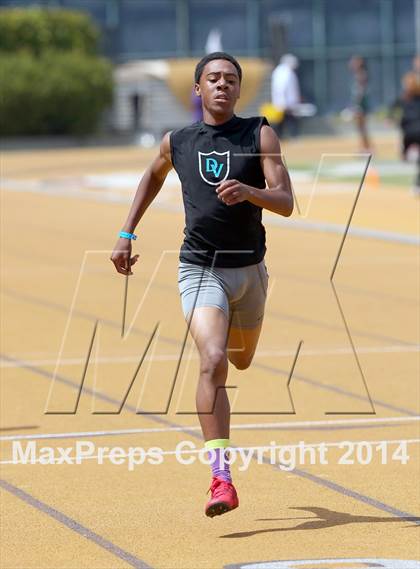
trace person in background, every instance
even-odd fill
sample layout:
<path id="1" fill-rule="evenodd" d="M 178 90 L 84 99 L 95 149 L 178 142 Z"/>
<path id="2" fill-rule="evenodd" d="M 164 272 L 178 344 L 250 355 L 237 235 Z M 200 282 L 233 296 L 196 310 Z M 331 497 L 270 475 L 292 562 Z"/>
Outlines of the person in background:
<path id="1" fill-rule="evenodd" d="M 420 55 L 416 55 L 413 59 L 413 64 L 412 69 L 413 73 L 417 76 L 417 81 L 420 82 Z"/>
<path id="2" fill-rule="evenodd" d="M 301 103 L 301 96 L 299 82 L 296 71 L 299 65 L 297 57 L 291 54 L 285 54 L 280 60 L 279 64 L 273 71 L 271 81 L 271 97 L 272 103 L 283 115 L 282 121 L 273 125 L 276 132 L 279 137 L 283 137 L 287 131 L 293 137 L 298 136 L 298 119 L 295 115 L 295 111 Z"/>
<path id="3" fill-rule="evenodd" d="M 370 109 L 369 98 L 369 79 L 366 61 L 363 57 L 357 56 L 353 56 L 349 62 L 349 68 L 353 76 L 351 91 L 353 117 L 360 137 L 361 147 L 361 151 L 370 153 L 372 149 L 370 140 L 367 129 L 367 115 Z"/>
<path id="4" fill-rule="evenodd" d="M 400 96 L 391 108 L 391 114 L 395 116 L 397 110 L 400 118 L 399 121 L 402 134 L 402 156 L 404 160 L 408 160 L 412 152 L 416 152 L 417 164 L 417 171 L 414 183 L 413 190 L 414 195 L 420 196 L 420 58 L 418 55 L 413 62 L 413 71 L 408 72 L 402 79 L 402 92 Z"/>

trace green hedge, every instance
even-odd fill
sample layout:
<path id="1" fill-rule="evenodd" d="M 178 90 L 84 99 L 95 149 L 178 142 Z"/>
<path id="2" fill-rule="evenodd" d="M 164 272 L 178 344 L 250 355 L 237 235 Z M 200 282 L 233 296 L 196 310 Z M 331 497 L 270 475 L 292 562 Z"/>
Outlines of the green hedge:
<path id="1" fill-rule="evenodd" d="M 105 108 L 111 103 L 113 86 L 111 66 L 105 59 L 87 56 L 76 52 L 50 53 L 37 58 L 27 54 L 10 55 L 0 54 L 0 135 L 41 134 L 67 134 L 82 135 L 94 131 Z"/>
<path id="2" fill-rule="evenodd" d="M 27 52 L 37 55 L 49 50 L 62 51 L 78 51 L 89 54 L 95 54 L 99 38 L 99 31 L 89 17 L 81 12 L 57 9 L 44 9 L 36 8 L 22 9 L 0 9 L 0 51 L 13 52 Z"/>

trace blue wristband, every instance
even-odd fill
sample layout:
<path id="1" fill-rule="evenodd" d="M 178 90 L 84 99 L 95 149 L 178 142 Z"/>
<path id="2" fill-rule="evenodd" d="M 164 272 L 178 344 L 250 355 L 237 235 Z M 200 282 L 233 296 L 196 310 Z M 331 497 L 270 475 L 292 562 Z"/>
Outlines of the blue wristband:
<path id="1" fill-rule="evenodd" d="M 119 236 L 119 237 L 128 239 L 132 240 L 136 240 L 137 239 L 137 235 L 135 235 L 135 234 L 123 231 L 120 231 Z"/>

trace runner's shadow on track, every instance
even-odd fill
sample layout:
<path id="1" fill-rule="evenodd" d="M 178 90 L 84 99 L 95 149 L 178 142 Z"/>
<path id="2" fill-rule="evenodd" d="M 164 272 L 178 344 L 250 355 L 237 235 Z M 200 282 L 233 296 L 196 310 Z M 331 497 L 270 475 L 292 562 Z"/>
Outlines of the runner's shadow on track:
<path id="1" fill-rule="evenodd" d="M 293 527 L 270 528 L 244 532 L 233 533 L 219 536 L 223 538 L 238 538 L 249 537 L 260 534 L 274 532 L 282 532 L 302 530 L 319 530 L 355 523 L 391 523 L 414 522 L 414 524 L 405 527 L 419 527 L 420 521 L 420 517 L 389 517 L 367 516 L 354 515 L 342 512 L 335 511 L 320 507 L 306 506 L 308 507 L 291 507 L 290 509 L 307 511 L 315 514 L 316 518 L 312 517 L 284 518 L 270 518 L 258 519 L 255 521 L 276 521 L 307 520 Z"/>

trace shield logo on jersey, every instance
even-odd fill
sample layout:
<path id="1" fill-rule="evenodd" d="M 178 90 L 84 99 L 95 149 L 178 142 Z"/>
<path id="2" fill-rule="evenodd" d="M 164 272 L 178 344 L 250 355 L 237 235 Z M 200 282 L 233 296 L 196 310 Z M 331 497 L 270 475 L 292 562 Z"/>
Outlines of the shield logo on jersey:
<path id="1" fill-rule="evenodd" d="M 230 150 L 223 153 L 213 151 L 209 153 L 198 152 L 199 169 L 200 175 L 205 182 L 212 185 L 218 185 L 222 182 L 227 179 L 230 168 Z"/>

